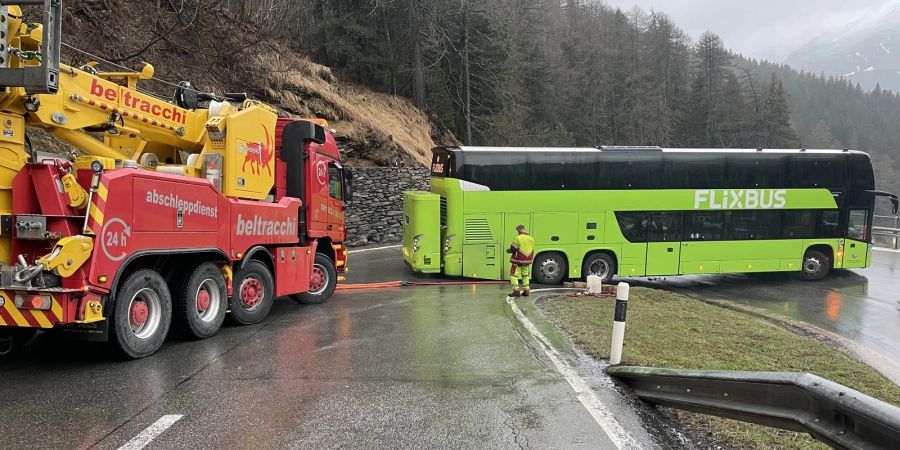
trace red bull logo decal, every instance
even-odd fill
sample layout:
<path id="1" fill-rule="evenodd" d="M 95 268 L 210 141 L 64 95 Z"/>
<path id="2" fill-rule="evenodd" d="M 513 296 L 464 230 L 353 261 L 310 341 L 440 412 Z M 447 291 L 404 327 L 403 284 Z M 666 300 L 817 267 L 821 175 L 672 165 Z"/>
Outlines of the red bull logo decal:
<path id="1" fill-rule="evenodd" d="M 272 148 L 270 135 L 265 125 L 262 125 L 266 138 L 265 145 L 261 142 L 255 143 L 243 143 L 239 144 L 238 151 L 240 154 L 244 154 L 244 160 L 241 169 L 242 173 L 246 173 L 246 168 L 249 163 L 251 172 L 254 175 L 260 175 L 262 168 L 265 168 L 268 174 L 272 176 L 271 163 L 274 158 L 274 152 Z"/>

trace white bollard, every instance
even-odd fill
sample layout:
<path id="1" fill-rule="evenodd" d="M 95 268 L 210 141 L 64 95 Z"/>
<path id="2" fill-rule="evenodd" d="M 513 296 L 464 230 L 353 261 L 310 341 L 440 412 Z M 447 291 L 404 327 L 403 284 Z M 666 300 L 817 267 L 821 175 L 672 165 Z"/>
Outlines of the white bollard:
<path id="1" fill-rule="evenodd" d="M 587 278 L 587 288 L 588 294 L 598 294 L 602 293 L 602 280 L 599 276 L 595 275 L 589 275 Z"/>
<path id="2" fill-rule="evenodd" d="M 626 283 L 620 282 L 617 288 L 617 295 L 616 299 L 614 320 L 611 340 L 610 365 L 617 365 L 621 363 L 622 352 L 623 348 L 627 306 L 630 286 Z"/>

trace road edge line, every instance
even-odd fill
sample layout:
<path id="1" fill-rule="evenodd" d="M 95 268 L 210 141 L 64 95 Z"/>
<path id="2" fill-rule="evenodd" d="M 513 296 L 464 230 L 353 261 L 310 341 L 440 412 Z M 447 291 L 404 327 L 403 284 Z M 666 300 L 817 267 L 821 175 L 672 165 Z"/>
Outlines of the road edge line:
<path id="1" fill-rule="evenodd" d="M 372 251 L 390 249 L 402 247 L 402 244 L 396 244 L 394 245 L 390 245 L 377 247 L 357 249 L 352 249 L 347 252 L 351 254 Z"/>
<path id="2" fill-rule="evenodd" d="M 156 438 L 181 419 L 183 418 L 183 415 L 175 414 L 165 415 L 161 417 L 119 448 L 117 450 L 141 450 Z"/>
<path id="3" fill-rule="evenodd" d="M 579 401 L 599 426 L 603 429 L 607 436 L 617 449 L 631 448 L 641 448 L 637 442 L 621 425 L 615 418 L 610 410 L 606 408 L 587 383 L 578 374 L 576 370 L 562 360 L 558 352 L 549 341 L 525 315 L 520 310 L 512 297 L 507 297 L 507 301 L 517 319 L 535 339 L 539 341 L 545 353 L 557 370 L 566 380 L 570 386 L 574 390 Z M 531 292 L 544 291 L 544 290 L 532 290 Z M 548 291 L 557 289 L 545 289 Z"/>

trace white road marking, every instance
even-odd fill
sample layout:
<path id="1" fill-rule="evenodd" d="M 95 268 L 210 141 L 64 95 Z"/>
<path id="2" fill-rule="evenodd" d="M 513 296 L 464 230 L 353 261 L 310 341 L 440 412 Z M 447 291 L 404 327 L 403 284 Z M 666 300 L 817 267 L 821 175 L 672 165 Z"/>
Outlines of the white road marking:
<path id="1" fill-rule="evenodd" d="M 876 251 L 887 252 L 896 253 L 900 253 L 900 250 L 897 250 L 886 248 L 873 247 L 873 250 Z"/>
<path id="2" fill-rule="evenodd" d="M 150 443 L 154 439 L 164 432 L 183 417 L 183 415 L 165 415 L 149 426 L 133 438 L 121 446 L 118 450 L 138 450 L 142 449 Z"/>
<path id="3" fill-rule="evenodd" d="M 521 311 L 516 304 L 513 298 L 507 296 L 507 301 L 511 306 L 512 310 L 517 318 L 533 337 L 540 342 L 546 355 L 553 363 L 559 373 L 563 375 L 577 395 L 578 399 L 600 427 L 604 430 L 607 436 L 618 449 L 637 449 L 642 448 L 637 442 L 621 425 L 604 405 L 584 380 L 580 377 L 575 369 L 562 360 L 558 352 L 549 341 Z M 560 289 L 539 289 L 530 292 L 556 290 Z"/>
<path id="4" fill-rule="evenodd" d="M 395 244 L 397 245 L 392 245 L 370 248 L 359 249 L 353 250 L 351 250 L 347 253 L 359 253 L 371 251 L 390 249 L 402 247 L 402 244 Z"/>

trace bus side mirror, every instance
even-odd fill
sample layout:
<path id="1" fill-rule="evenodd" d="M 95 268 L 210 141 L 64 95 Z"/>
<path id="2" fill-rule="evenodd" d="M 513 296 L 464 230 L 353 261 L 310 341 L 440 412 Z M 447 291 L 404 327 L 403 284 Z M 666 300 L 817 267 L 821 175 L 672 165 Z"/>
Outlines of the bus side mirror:
<path id="1" fill-rule="evenodd" d="M 353 187 L 353 170 L 348 167 L 343 167 L 343 176 L 344 180 L 343 187 L 343 199 L 345 203 L 349 203 L 352 201 Z"/>

